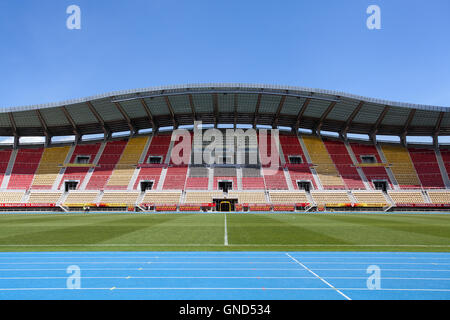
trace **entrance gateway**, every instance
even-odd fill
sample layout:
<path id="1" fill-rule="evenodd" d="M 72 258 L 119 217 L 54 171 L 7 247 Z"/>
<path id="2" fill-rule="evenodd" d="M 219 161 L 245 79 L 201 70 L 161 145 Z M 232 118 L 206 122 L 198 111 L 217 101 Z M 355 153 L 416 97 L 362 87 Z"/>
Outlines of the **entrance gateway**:
<path id="1" fill-rule="evenodd" d="M 228 212 L 233 211 L 235 210 L 235 206 L 238 202 L 238 199 L 218 199 L 217 198 L 213 199 L 213 201 L 214 205 L 215 203 L 216 211 L 221 212 Z"/>

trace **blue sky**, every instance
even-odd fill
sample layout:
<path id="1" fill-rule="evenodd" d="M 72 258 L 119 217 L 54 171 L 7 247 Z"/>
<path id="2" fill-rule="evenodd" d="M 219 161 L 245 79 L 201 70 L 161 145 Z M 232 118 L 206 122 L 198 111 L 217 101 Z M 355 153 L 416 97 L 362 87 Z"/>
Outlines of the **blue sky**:
<path id="1" fill-rule="evenodd" d="M 160 0 L 156 1 L 132 0 L 39 0 L 2 0 L 0 4 L 0 71 L 0 107 L 17 106 L 53 102 L 119 90 L 171 84 L 222 82 L 234 82 L 294 85 L 335 90 L 372 97 L 415 103 L 450 106 L 450 0 L 417 1 L 413 0 L 380 1 L 350 0 L 271 1 L 259 0 L 194 0 L 186 1 Z M 67 30 L 66 25 L 66 9 L 71 3 L 81 7 L 82 21 L 81 30 Z M 381 7 L 382 30 L 368 30 L 366 26 L 366 9 L 371 3 Z"/>

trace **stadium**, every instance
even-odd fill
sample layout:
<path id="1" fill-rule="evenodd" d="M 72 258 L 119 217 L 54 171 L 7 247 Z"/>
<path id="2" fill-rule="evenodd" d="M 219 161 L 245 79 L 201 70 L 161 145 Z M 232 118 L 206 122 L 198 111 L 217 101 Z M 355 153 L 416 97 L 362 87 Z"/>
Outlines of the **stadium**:
<path id="1" fill-rule="evenodd" d="M 13 138 L 0 149 L 1 261 L 0 297 L 18 299 L 59 297 L 71 299 L 236 299 L 446 299 L 450 297 L 444 261 L 449 248 L 450 172 L 450 149 L 439 140 L 450 133 L 450 110 L 443 107 L 408 104 L 362 97 L 340 92 L 296 87 L 238 84 L 206 84 L 173 86 L 123 91 L 59 103 L 3 109 L 0 115 L 0 135 Z M 65 264 L 80 266 L 84 276 L 81 290 L 64 290 L 66 273 Z M 368 265 L 379 265 L 387 279 L 380 290 L 369 290 L 366 285 Z M 196 139 L 210 129 L 215 136 L 230 130 L 232 139 Z M 212 140 L 215 144 L 209 161 L 204 155 Z M 409 137 L 426 137 L 429 143 L 411 142 Z M 42 137 L 39 143 L 28 143 L 25 137 Z M 237 143 L 236 132 L 247 134 L 247 138 Z M 386 135 L 392 140 L 380 142 Z"/>
<path id="2" fill-rule="evenodd" d="M 0 113 L 1 135 L 14 137 L 13 144 L 1 150 L 1 210 L 34 211 L 38 210 L 68 212 L 78 211 L 195 212 L 272 212 L 371 211 L 389 212 L 402 211 L 447 211 L 450 207 L 450 175 L 450 150 L 439 144 L 439 137 L 450 133 L 450 113 L 447 108 L 390 102 L 321 90 L 279 86 L 210 84 L 190 86 L 173 86 L 121 92 L 54 104 L 7 109 Z M 186 163 L 174 164 L 176 145 L 184 140 L 177 138 L 179 128 L 192 132 L 196 121 L 201 121 L 203 129 L 252 128 L 256 130 L 279 129 L 277 141 L 269 138 L 269 150 L 272 141 L 277 145 L 276 167 L 261 163 L 261 150 L 254 139 L 243 147 L 227 140 L 214 150 L 224 150 L 209 163 L 193 161 L 195 151 L 203 152 L 207 146 L 202 140 L 192 151 Z M 20 143 L 21 136 L 45 137 L 44 145 L 28 145 Z M 407 143 L 408 136 L 427 136 L 433 142 L 429 145 Z M 377 136 L 398 136 L 399 143 L 379 143 Z M 247 159 L 255 155 L 258 161 L 235 161 L 240 153 Z M 356 134 L 359 139 L 348 137 Z"/>

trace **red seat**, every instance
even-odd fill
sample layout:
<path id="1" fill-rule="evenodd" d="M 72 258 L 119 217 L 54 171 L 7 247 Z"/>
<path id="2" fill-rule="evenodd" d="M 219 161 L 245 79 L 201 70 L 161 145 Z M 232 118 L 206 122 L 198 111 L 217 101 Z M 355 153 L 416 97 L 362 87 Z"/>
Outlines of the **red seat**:
<path id="1" fill-rule="evenodd" d="M 366 155 L 373 155 L 376 159 L 378 163 L 382 163 L 377 150 L 375 146 L 371 144 L 350 143 L 350 145 L 355 156 L 358 162 L 361 163 L 361 156 Z M 386 180 L 392 188 L 392 183 L 390 180 L 385 168 L 383 167 L 363 167 L 362 169 L 368 181 L 379 180 Z"/>
<path id="2" fill-rule="evenodd" d="M 435 152 L 433 149 L 419 148 L 408 148 L 410 156 L 422 185 L 425 188 L 445 188 L 445 187 L 437 160 Z"/>
<path id="3" fill-rule="evenodd" d="M 8 189 L 29 189 L 33 180 L 36 171 L 39 165 L 44 150 L 42 147 L 37 149 L 19 149 L 16 158 L 11 175 L 8 185 Z"/>
<path id="4" fill-rule="evenodd" d="M 96 167 L 86 187 L 87 190 L 95 190 L 104 189 L 104 188 L 116 165 L 119 160 L 126 145 L 128 141 L 112 141 L 107 143 L 101 156 L 98 163 L 98 167 Z"/>
<path id="5" fill-rule="evenodd" d="M 333 161 L 337 169 L 348 189 L 365 189 L 365 186 L 359 174 L 356 169 L 344 143 L 340 141 L 328 140 L 324 140 L 324 143 L 327 149 L 329 154 Z"/>

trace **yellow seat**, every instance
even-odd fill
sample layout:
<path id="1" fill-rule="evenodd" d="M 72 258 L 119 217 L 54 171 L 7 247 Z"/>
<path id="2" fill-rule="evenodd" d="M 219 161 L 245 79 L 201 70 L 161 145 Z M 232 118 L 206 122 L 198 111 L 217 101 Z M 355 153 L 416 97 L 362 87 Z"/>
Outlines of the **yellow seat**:
<path id="1" fill-rule="evenodd" d="M 134 173 L 135 169 L 134 165 L 137 165 L 146 145 L 149 138 L 147 137 L 139 137 L 135 138 L 130 138 L 125 148 L 119 161 L 116 165 L 107 183 L 107 187 L 112 187 L 116 186 L 127 187 Z"/>
<path id="2" fill-rule="evenodd" d="M 269 193 L 271 202 L 273 204 L 289 204 L 304 203 L 308 203 L 310 202 L 307 197 L 305 191 L 293 191 L 291 192 L 271 192 Z"/>
<path id="3" fill-rule="evenodd" d="M 69 151 L 70 147 L 66 146 L 64 147 L 45 148 L 40 162 L 35 174 L 32 186 L 52 186 L 56 179 L 61 169 L 60 165 L 64 164 L 66 157 Z"/>
<path id="4" fill-rule="evenodd" d="M 321 182 L 323 186 L 330 186 L 345 187 L 344 181 L 337 170 L 334 163 L 329 154 L 323 142 L 319 137 L 311 136 L 303 136 L 302 138 L 310 157 L 313 164 L 317 166 L 315 168 Z"/>
<path id="5" fill-rule="evenodd" d="M 400 146 L 386 145 L 382 145 L 381 147 L 387 161 L 391 165 L 390 167 L 399 185 L 408 186 L 420 186 L 421 184 L 416 172 L 415 168 L 410 157 L 408 150 L 404 147 Z"/>

